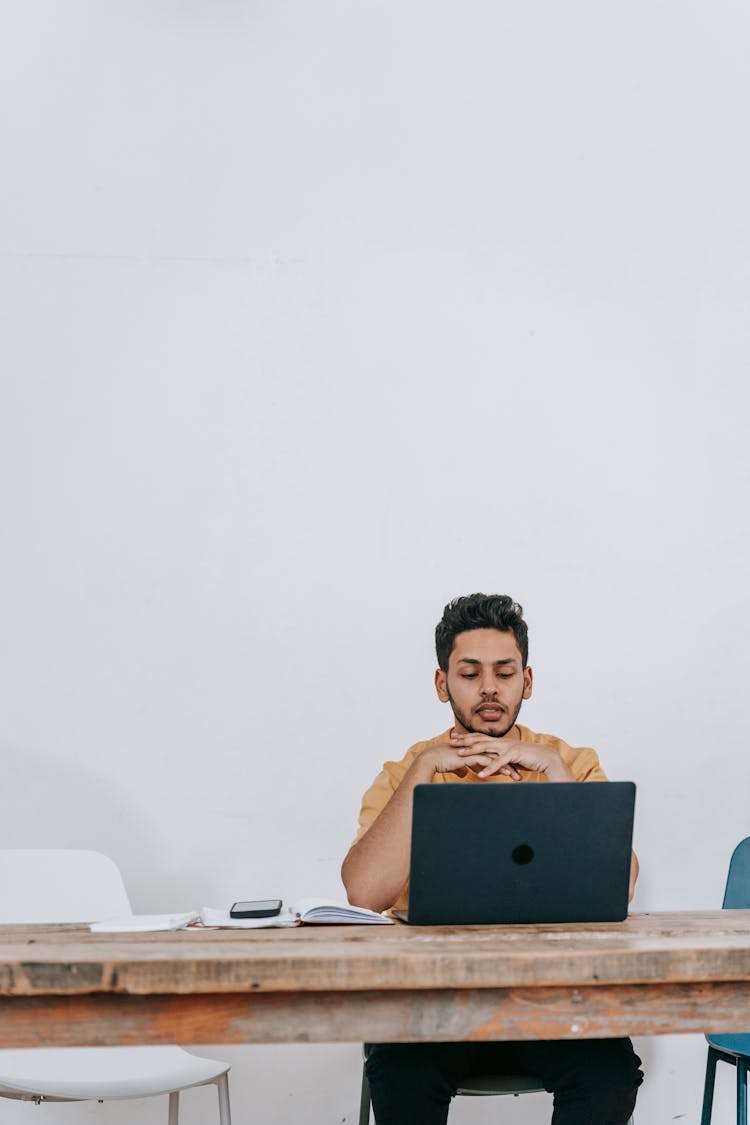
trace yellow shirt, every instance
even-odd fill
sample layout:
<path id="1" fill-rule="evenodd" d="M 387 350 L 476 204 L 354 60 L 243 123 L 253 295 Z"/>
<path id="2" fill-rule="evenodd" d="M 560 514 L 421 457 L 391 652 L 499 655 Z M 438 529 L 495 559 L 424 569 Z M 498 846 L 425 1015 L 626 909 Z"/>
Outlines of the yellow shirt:
<path id="1" fill-rule="evenodd" d="M 399 762 L 388 761 L 363 798 L 359 818 L 359 827 L 356 838 L 360 839 L 374 822 L 403 780 L 405 775 L 419 753 L 427 747 L 439 742 L 448 742 L 452 728 L 433 738 L 419 743 L 411 747 Z M 521 741 L 546 745 L 556 750 L 571 770 L 577 781 L 606 781 L 607 777 L 600 765 L 597 753 L 592 748 L 575 748 L 551 735 L 534 732 L 524 726 L 516 725 Z M 481 780 L 469 769 L 463 778 L 453 773 L 435 773 L 430 781 L 439 784 L 492 784 L 514 783 L 507 775 L 500 775 Z M 517 767 L 524 782 L 546 782 L 545 774 Z M 406 910 L 408 903 L 408 881 L 393 905 L 394 909 Z"/>

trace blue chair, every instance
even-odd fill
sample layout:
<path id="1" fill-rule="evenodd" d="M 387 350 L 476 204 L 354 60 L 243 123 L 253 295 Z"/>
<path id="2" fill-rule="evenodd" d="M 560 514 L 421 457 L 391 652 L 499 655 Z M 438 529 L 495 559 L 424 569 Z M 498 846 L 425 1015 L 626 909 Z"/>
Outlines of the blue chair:
<path id="1" fill-rule="evenodd" d="M 716 1065 L 720 1060 L 736 1067 L 736 1114 L 737 1125 L 747 1125 L 747 1072 L 750 1061 L 750 1034 L 707 1035 L 708 1048 L 701 1125 L 710 1125 L 715 1079 Z M 738 844 L 731 857 L 722 909 L 750 909 L 750 836 Z"/>

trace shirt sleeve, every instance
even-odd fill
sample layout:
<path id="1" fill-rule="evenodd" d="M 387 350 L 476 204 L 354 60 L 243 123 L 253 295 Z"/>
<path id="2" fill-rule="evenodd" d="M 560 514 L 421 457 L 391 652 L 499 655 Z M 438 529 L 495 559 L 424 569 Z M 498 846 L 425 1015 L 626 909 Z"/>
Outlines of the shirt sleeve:
<path id="1" fill-rule="evenodd" d="M 406 769 L 403 762 L 396 762 L 390 761 L 385 763 L 383 768 L 363 797 L 359 817 L 359 826 L 354 842 L 358 841 L 368 830 L 388 803 L 406 774 Z"/>
<path id="2" fill-rule="evenodd" d="M 569 748 L 572 756 L 568 763 L 577 781 L 607 781 L 608 777 L 601 766 L 596 751 L 587 747 L 582 748 Z"/>
<path id="3" fill-rule="evenodd" d="M 522 727 L 524 739 L 539 744 L 549 746 L 556 750 L 562 759 L 571 770 L 576 781 L 607 781 L 608 777 L 601 766 L 597 752 L 589 747 L 574 747 L 553 735 L 536 733 Z M 534 780 L 547 780 L 543 774 L 534 775 Z"/>

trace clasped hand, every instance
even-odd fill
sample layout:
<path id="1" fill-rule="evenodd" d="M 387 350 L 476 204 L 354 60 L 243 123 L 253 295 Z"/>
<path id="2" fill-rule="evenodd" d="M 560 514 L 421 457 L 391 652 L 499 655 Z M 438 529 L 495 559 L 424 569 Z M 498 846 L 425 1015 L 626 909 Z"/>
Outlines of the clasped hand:
<path id="1" fill-rule="evenodd" d="M 573 774 L 557 752 L 552 748 L 515 739 L 498 739 L 475 733 L 460 733 L 454 730 L 450 737 L 450 744 L 456 751 L 460 759 L 482 779 L 497 775 L 505 775 L 516 781 L 522 780 L 519 767 L 528 771 L 545 773 L 551 780 L 574 780 Z"/>

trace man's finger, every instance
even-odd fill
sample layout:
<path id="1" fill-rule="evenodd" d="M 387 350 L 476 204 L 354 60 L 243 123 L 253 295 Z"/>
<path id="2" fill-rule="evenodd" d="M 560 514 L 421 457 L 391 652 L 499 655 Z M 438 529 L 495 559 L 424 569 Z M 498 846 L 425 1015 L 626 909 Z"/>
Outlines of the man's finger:
<path id="1" fill-rule="evenodd" d="M 496 761 L 488 765 L 478 773 L 478 777 L 486 777 L 498 774 L 503 774 L 510 777 L 514 780 L 521 780 L 521 776 L 515 768 L 509 764 L 501 764 Z"/>
<path id="2" fill-rule="evenodd" d="M 476 738 L 472 743 L 460 744 L 455 747 L 458 753 L 464 756 L 474 753 L 493 753 L 498 754 L 510 751 L 518 751 L 520 745 L 519 740 L 497 740 L 481 739 Z"/>
<path id="3" fill-rule="evenodd" d="M 482 767 L 492 765 L 496 760 L 494 756 L 483 754 L 477 754 L 465 759 L 467 765 L 473 770 Z"/>

